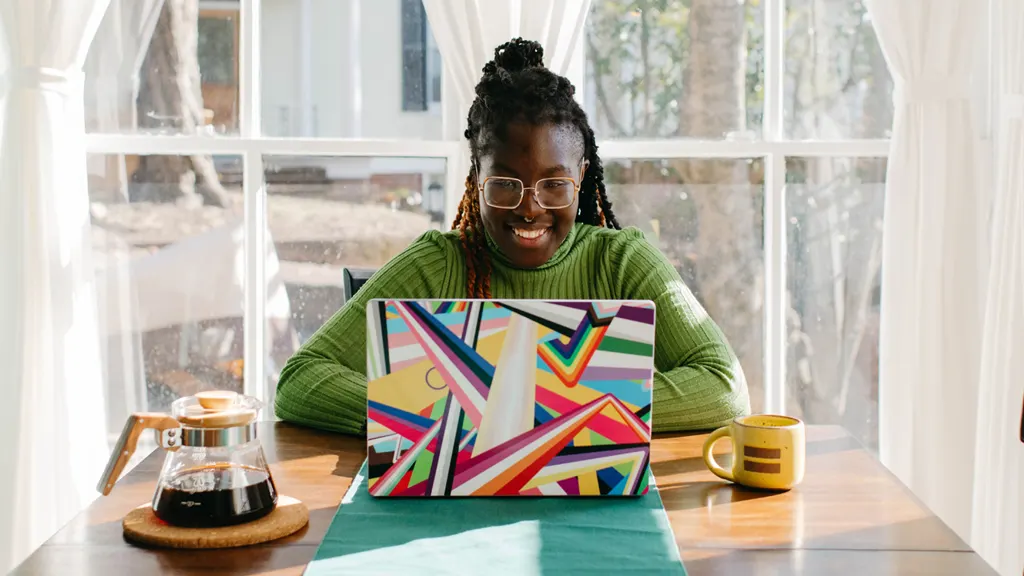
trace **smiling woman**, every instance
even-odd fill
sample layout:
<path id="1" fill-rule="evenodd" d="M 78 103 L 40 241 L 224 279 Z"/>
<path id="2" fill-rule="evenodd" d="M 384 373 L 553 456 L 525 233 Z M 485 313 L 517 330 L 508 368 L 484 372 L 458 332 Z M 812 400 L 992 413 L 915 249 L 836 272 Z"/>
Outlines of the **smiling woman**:
<path id="1" fill-rule="evenodd" d="M 357 435 L 366 429 L 366 303 L 372 299 L 493 299 L 650 300 L 657 306 L 653 422 L 655 431 L 713 428 L 749 411 L 748 391 L 741 366 L 721 330 L 701 307 L 669 261 L 635 228 L 620 230 L 605 191 L 603 172 L 593 133 L 568 81 L 544 68 L 541 47 L 536 43 L 516 39 L 495 49 L 495 59 L 487 64 L 469 115 L 468 137 L 472 154 L 472 168 L 466 180 L 466 190 L 451 232 L 429 231 L 381 269 L 291 358 L 282 371 L 276 398 L 276 414 L 284 420 Z"/>

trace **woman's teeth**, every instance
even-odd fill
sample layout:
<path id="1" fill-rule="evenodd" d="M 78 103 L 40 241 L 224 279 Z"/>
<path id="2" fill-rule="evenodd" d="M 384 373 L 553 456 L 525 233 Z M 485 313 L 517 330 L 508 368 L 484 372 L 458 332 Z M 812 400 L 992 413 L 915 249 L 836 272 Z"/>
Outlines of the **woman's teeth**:
<path id="1" fill-rule="evenodd" d="M 547 229 L 527 229 L 513 228 L 514 233 L 518 236 L 525 239 L 536 239 L 540 237 L 546 233 Z"/>

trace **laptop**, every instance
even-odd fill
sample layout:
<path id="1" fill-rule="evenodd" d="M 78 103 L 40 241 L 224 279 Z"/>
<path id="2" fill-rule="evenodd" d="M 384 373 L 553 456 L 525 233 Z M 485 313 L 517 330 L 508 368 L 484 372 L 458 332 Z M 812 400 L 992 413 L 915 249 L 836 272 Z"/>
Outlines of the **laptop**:
<path id="1" fill-rule="evenodd" d="M 484 497 L 488 496 L 623 497 L 643 495 L 648 491 L 654 366 L 655 308 L 650 301 L 480 300 L 373 300 L 367 304 L 367 484 L 372 497 Z"/>

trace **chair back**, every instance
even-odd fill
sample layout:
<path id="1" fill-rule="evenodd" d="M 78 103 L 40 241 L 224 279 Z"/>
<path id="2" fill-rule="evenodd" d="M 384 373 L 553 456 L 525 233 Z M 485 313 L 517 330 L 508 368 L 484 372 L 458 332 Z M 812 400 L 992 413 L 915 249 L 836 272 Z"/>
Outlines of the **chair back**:
<path id="1" fill-rule="evenodd" d="M 372 276 L 376 271 L 376 269 L 358 268 L 343 268 L 342 274 L 343 276 L 343 304 L 347 303 L 354 295 Z"/>

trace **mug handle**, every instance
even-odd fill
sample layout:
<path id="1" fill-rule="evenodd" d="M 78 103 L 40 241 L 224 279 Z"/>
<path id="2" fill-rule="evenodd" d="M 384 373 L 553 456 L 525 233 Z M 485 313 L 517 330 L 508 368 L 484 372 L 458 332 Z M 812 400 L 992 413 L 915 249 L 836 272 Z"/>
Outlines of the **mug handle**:
<path id="1" fill-rule="evenodd" d="M 723 437 L 731 436 L 731 426 L 724 426 L 712 432 L 706 440 L 703 446 L 703 458 L 710 471 L 720 478 L 733 482 L 735 482 L 732 472 L 725 469 L 718 464 L 714 457 L 712 450 L 715 443 Z"/>

